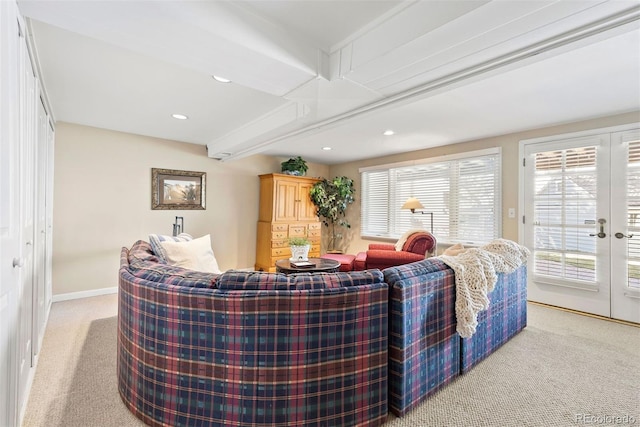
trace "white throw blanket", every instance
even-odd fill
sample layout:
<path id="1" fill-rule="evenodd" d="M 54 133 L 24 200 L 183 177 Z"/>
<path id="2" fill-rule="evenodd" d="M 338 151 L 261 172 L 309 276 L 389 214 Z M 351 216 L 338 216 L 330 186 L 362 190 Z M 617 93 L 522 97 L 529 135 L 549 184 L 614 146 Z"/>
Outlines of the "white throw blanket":
<path id="1" fill-rule="evenodd" d="M 456 289 L 456 301 L 455 306 L 457 321 L 457 331 L 461 337 L 468 338 L 476 332 L 478 312 L 489 308 L 488 293 L 493 290 L 497 280 L 497 273 L 511 273 L 526 261 L 530 253 L 528 249 L 512 241 L 504 239 L 497 239 L 479 248 L 470 248 L 456 256 L 441 255 L 437 257 L 453 269 L 455 273 Z"/>

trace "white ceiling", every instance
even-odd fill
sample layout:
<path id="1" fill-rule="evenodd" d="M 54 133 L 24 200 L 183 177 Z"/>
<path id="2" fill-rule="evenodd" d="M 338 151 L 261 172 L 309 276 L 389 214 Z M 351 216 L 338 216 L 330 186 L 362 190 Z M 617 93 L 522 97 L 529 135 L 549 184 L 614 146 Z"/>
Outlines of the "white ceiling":
<path id="1" fill-rule="evenodd" d="M 322 1 L 251 0 L 247 1 L 17 1 L 29 23 L 48 97 L 56 120 L 205 145 L 210 157 L 230 160 L 257 153 L 284 156 L 300 155 L 310 161 L 332 164 L 442 145 L 568 122 L 640 110 L 640 3 L 636 1 L 571 0 L 495 1 Z M 211 79 L 214 74 L 233 80 L 226 85 Z M 190 120 L 174 120 L 172 113 L 186 114 Z M 389 138 L 381 135 L 389 127 L 397 133 Z"/>

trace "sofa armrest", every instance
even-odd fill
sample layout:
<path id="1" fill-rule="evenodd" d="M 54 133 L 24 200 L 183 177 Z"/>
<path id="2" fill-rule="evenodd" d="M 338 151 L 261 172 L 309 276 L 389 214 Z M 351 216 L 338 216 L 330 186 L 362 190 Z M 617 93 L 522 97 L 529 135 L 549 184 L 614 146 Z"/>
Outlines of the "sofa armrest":
<path id="1" fill-rule="evenodd" d="M 369 244 L 368 250 L 378 250 L 395 251 L 395 245 L 391 244 L 379 243 L 371 243 L 373 244 Z"/>
<path id="2" fill-rule="evenodd" d="M 369 269 L 373 268 L 384 269 L 384 268 L 406 264 L 426 259 L 424 255 L 415 254 L 410 252 L 382 250 L 368 250 L 366 258 L 366 268 Z"/>
<path id="3" fill-rule="evenodd" d="M 460 373 L 460 339 L 456 332 L 456 322 L 454 305 L 455 297 L 455 280 L 453 270 L 438 259 L 431 258 L 418 262 L 390 268 L 383 271 L 385 279 L 390 286 L 389 329 L 389 410 L 399 416 L 404 415 L 442 387 L 455 379 Z"/>

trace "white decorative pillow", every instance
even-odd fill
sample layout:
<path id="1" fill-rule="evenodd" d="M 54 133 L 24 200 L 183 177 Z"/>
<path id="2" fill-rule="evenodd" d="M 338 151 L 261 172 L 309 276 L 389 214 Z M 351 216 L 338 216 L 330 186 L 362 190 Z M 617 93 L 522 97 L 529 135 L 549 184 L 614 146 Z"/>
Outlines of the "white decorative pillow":
<path id="1" fill-rule="evenodd" d="M 171 242 L 184 242 L 193 240 L 192 236 L 186 233 L 182 233 L 177 236 L 162 235 L 154 234 L 149 234 L 149 242 L 155 255 L 159 258 L 162 263 L 167 263 L 166 254 L 160 242 L 170 241 Z"/>
<path id="2" fill-rule="evenodd" d="M 467 251 L 461 243 L 456 243 L 458 244 L 453 245 L 446 249 L 443 253 L 443 255 L 454 256 L 456 256 L 463 252 Z"/>
<path id="3" fill-rule="evenodd" d="M 212 249 L 210 235 L 205 236 L 188 241 L 180 242 L 164 241 L 160 242 L 167 258 L 167 263 L 170 265 L 198 271 L 220 274 L 220 270 Z"/>

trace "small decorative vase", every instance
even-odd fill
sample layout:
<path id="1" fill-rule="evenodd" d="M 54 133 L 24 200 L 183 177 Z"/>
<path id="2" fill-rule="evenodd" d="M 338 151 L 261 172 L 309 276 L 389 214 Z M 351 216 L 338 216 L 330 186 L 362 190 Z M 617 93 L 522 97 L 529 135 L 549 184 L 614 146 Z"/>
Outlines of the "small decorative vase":
<path id="1" fill-rule="evenodd" d="M 310 249 L 310 245 L 298 246 L 292 246 L 294 245 L 290 246 L 291 252 L 291 256 L 290 261 L 308 261 L 308 254 Z"/>

